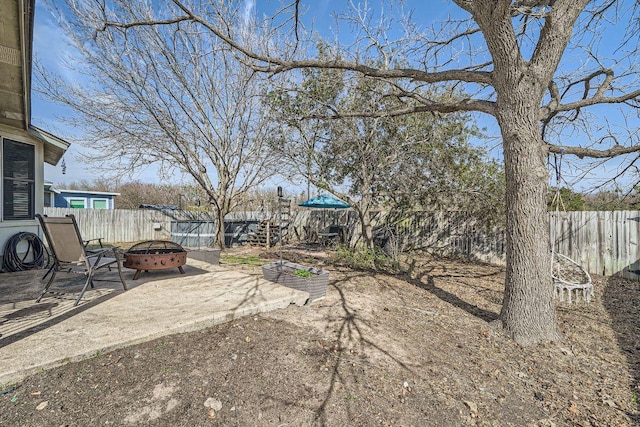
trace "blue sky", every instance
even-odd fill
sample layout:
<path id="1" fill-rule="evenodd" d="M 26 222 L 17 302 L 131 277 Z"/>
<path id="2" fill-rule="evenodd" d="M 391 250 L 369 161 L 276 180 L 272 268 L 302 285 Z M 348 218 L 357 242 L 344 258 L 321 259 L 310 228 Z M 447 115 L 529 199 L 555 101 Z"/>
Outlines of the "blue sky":
<path id="1" fill-rule="evenodd" d="M 65 63 L 73 58 L 73 51 L 69 49 L 65 36 L 41 0 L 36 0 L 36 7 L 34 37 L 34 59 L 42 63 L 47 69 L 59 74 L 69 81 L 77 81 L 79 78 L 65 67 Z M 64 139 L 81 138 L 82 134 L 82 125 L 70 126 L 59 119 L 69 116 L 69 111 L 62 107 L 42 98 L 40 94 L 32 91 L 32 123 Z M 104 178 L 96 175 L 95 170 L 80 158 L 80 154 L 86 152 L 87 148 L 73 142 L 64 157 L 66 173 L 63 173 L 62 161 L 56 166 L 45 164 L 45 180 L 61 185 L 84 180 L 89 181 Z M 139 170 L 136 175 L 132 176 L 130 180 L 146 180 L 154 182 L 158 182 L 157 170 Z"/>
<path id="2" fill-rule="evenodd" d="M 37 0 L 34 36 L 34 55 L 48 69 L 61 74 L 72 81 L 77 78 L 64 67 L 64 63 L 73 57 L 73 52 L 69 50 L 61 31 L 44 6 L 42 0 Z M 41 127 L 64 138 L 81 135 L 81 124 L 73 128 L 61 123 L 56 117 L 68 115 L 65 110 L 43 100 L 35 91 L 32 97 L 32 116 L 34 125 Z M 86 149 L 74 143 L 65 157 L 66 174 L 62 175 L 62 169 L 60 165 L 56 167 L 45 165 L 45 179 L 59 184 L 77 181 L 98 179 L 90 165 L 86 165 L 77 155 Z M 457 18 L 464 16 L 464 12 L 447 0 L 416 1 L 406 1 L 406 6 L 415 9 L 414 17 L 424 20 L 425 25 L 435 21 L 441 21 L 452 15 Z M 327 0 L 302 1 L 302 6 L 309 9 L 304 22 L 310 24 L 312 20 L 316 29 L 327 36 L 336 29 L 331 14 L 338 5 L 346 8 L 346 3 Z M 499 135 L 499 130 L 492 118 L 482 115 L 478 115 L 478 126 L 486 128 L 489 134 L 493 136 Z M 619 159 L 610 162 L 603 168 L 599 168 L 592 176 L 593 180 L 612 175 L 620 163 Z M 251 11 L 257 5 L 259 13 L 266 12 L 273 6 L 273 2 L 268 3 L 263 0 L 246 0 L 246 10 Z M 160 180 L 154 168 L 148 168 L 129 178 L 156 182 Z M 297 192 L 306 188 L 306 184 L 289 183 L 286 178 L 279 178 L 273 181 L 273 186 L 281 185 Z M 613 107 L 600 107 L 596 109 L 603 118 L 613 113 Z M 574 188 L 587 187 L 592 184 L 591 179 L 581 183 L 575 183 Z M 344 37 L 348 36 L 349 27 L 341 23 L 340 30 Z M 619 38 L 621 29 L 613 29 L 610 37 Z M 567 179 L 571 180 L 571 169 L 567 168 L 565 172 Z M 583 58 L 569 57 L 566 61 L 581 61 Z M 177 175 L 172 181 L 179 182 L 183 179 Z M 500 150 L 496 149 L 493 153 L 499 156 Z"/>

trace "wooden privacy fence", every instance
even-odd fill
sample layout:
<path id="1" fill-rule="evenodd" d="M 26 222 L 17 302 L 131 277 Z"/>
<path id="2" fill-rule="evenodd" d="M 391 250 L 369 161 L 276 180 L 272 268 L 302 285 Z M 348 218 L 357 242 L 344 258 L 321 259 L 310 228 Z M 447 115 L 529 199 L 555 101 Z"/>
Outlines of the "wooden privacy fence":
<path id="1" fill-rule="evenodd" d="M 562 212 L 556 217 L 555 211 L 549 214 L 550 235 L 556 246 L 556 251 L 571 258 L 583 266 L 591 273 L 610 276 L 618 273 L 626 278 L 640 280 L 640 253 L 638 246 L 640 239 L 640 211 L 585 211 L 581 212 Z M 505 232 L 500 229 L 487 230 L 477 225 L 464 212 L 414 212 L 388 226 L 382 226 L 384 217 L 383 213 L 376 213 L 373 224 L 378 231 L 376 238 L 377 243 L 401 250 L 421 248 L 443 255 L 464 255 L 497 264 L 505 264 Z M 109 242 L 130 242 L 155 239 L 171 239 L 171 223 L 176 219 L 162 212 L 150 210 L 107 210 L 52 208 L 45 208 L 44 213 L 51 216 L 62 216 L 69 213 L 75 214 L 83 237 L 87 239 L 102 237 Z M 353 242 L 360 241 L 360 229 L 353 211 L 298 211 L 290 220 L 296 236 L 304 238 L 303 226 L 321 226 L 333 222 L 348 226 L 348 239 Z"/>
<path id="2" fill-rule="evenodd" d="M 556 251 L 571 258 L 580 264 L 591 273 L 609 276 L 617 274 L 629 279 L 640 280 L 640 266 L 639 262 L 640 252 L 638 248 L 640 241 L 640 211 L 578 211 L 574 212 L 562 212 L 556 217 L 555 213 L 550 213 L 550 229 L 552 241 L 555 233 Z"/>
<path id="3" fill-rule="evenodd" d="M 484 227 L 466 213 L 458 211 L 442 212 L 415 212 L 390 227 L 396 237 L 396 242 L 391 241 L 402 250 L 411 249 L 425 249 L 433 253 L 446 256 L 459 255 L 475 258 L 484 262 L 499 264 L 505 264 L 505 238 L 504 231 L 500 228 L 490 228 Z"/>
<path id="4" fill-rule="evenodd" d="M 500 229 L 491 230 L 481 227 L 464 212 L 437 212 L 423 211 L 406 213 L 399 219 L 387 221 L 386 212 L 372 212 L 371 220 L 375 244 L 382 247 L 385 252 L 391 255 L 407 250 L 416 249 L 424 249 L 440 255 L 462 255 L 476 258 L 485 262 L 504 264 L 505 252 L 504 241 L 504 231 Z M 352 245 L 362 241 L 361 230 L 356 213 L 351 210 L 323 210 L 302 210 L 295 213 L 292 218 L 293 235 L 305 239 L 304 227 L 320 229 L 329 225 L 341 225 L 347 228 L 346 238 Z"/>
<path id="5" fill-rule="evenodd" d="M 133 242 L 147 240 L 171 240 L 183 246 L 194 247 L 211 246 L 214 240 L 215 232 L 214 222 L 212 214 L 207 212 L 187 212 L 178 210 L 172 211 L 152 210 L 148 209 L 130 210 L 86 209 L 61 208 L 44 208 L 44 214 L 51 216 L 63 216 L 69 214 L 75 215 L 82 236 L 85 240 L 100 238 L 107 242 Z"/>
<path id="6" fill-rule="evenodd" d="M 106 242 L 132 242 L 159 239 L 165 240 L 170 238 L 171 218 L 159 211 L 144 210 L 75 209 L 69 208 L 44 208 L 44 214 L 51 216 L 63 216 L 67 214 L 75 215 L 83 239 L 103 238 Z"/>
<path id="7" fill-rule="evenodd" d="M 571 212 L 549 213 L 550 240 L 554 243 L 556 252 L 566 255 L 581 265 L 590 273 L 608 276 L 617 275 L 634 280 L 640 280 L 640 211 L 575 211 Z M 504 230 L 496 228 L 490 230 L 480 227 L 461 212 L 421 212 L 413 214 L 396 224 L 396 234 L 403 248 L 424 248 L 443 255 L 462 255 L 497 264 L 504 264 L 506 245 Z"/>
<path id="8" fill-rule="evenodd" d="M 556 252 L 566 255 L 581 265 L 590 273 L 608 276 L 617 275 L 634 280 L 640 280 L 640 211 L 576 211 L 572 212 L 549 213 L 550 240 L 554 243 Z M 413 214 L 396 225 L 398 239 L 404 248 L 425 248 L 435 253 L 446 255 L 451 254 L 467 256 L 496 264 L 505 264 L 505 231 L 498 229 L 486 230 L 476 224 L 462 213 L 456 212 L 423 212 Z"/>

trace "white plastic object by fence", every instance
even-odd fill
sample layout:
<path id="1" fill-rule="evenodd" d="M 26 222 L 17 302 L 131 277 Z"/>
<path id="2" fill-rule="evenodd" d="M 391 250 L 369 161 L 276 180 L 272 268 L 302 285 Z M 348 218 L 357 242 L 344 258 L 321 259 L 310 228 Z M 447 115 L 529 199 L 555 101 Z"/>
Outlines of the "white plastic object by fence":
<path id="1" fill-rule="evenodd" d="M 589 302 L 594 293 L 591 276 L 582 266 L 568 257 L 558 253 L 552 252 L 553 257 L 552 262 L 552 276 L 554 284 L 554 297 L 563 302 L 572 303 L 575 299 L 576 303 L 582 296 L 582 301 Z"/>
<path id="2" fill-rule="evenodd" d="M 556 252 L 558 225 L 560 215 L 560 211 L 566 212 L 566 208 L 562 199 L 561 190 L 561 167 L 564 150 L 562 148 L 559 155 L 554 155 L 555 165 L 556 190 L 551 204 L 555 209 L 554 221 L 556 222 L 556 226 L 552 228 L 552 232 L 550 236 L 552 272 L 552 277 L 554 284 L 554 297 L 564 302 L 572 303 L 574 299 L 578 301 L 580 294 L 584 302 L 589 302 L 594 294 L 592 280 L 589 274 L 585 268 L 572 259 L 562 254 Z"/>

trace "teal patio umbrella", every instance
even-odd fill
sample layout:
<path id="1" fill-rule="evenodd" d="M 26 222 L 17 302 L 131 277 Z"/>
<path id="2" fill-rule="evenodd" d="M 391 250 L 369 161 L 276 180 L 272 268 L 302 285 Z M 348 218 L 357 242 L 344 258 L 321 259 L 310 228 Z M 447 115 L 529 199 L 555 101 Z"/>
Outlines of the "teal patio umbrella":
<path id="1" fill-rule="evenodd" d="M 351 207 L 350 204 L 337 198 L 333 196 L 327 195 L 320 195 L 305 201 L 298 204 L 298 206 L 311 208 L 332 209 L 343 209 Z"/>
<path id="2" fill-rule="evenodd" d="M 325 224 L 325 209 L 345 209 L 351 207 L 350 204 L 333 196 L 323 194 L 300 203 L 297 205 L 302 207 L 323 209 L 323 227 Z"/>

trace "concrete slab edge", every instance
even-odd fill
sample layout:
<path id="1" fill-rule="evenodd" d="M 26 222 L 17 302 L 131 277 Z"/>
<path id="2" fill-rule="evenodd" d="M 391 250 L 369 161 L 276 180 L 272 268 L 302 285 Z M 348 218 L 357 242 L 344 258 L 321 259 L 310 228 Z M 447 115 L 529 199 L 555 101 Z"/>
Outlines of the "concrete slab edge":
<path id="1" fill-rule="evenodd" d="M 70 363 L 88 359 L 95 356 L 98 352 L 103 353 L 154 340 L 166 336 L 197 331 L 220 324 L 229 322 L 242 317 L 285 308 L 292 304 L 302 307 L 308 299 L 308 293 L 297 291 L 294 298 L 287 296 L 277 300 L 267 301 L 256 306 L 242 307 L 235 309 L 213 313 L 213 317 L 208 316 L 204 318 L 194 319 L 188 322 L 177 324 L 174 327 L 143 336 L 134 337 L 128 340 L 100 348 L 90 348 L 74 355 L 68 356 L 35 366 L 10 372 L 0 373 L 0 389 L 5 388 L 10 385 L 18 383 L 27 377 L 43 371 Z"/>

